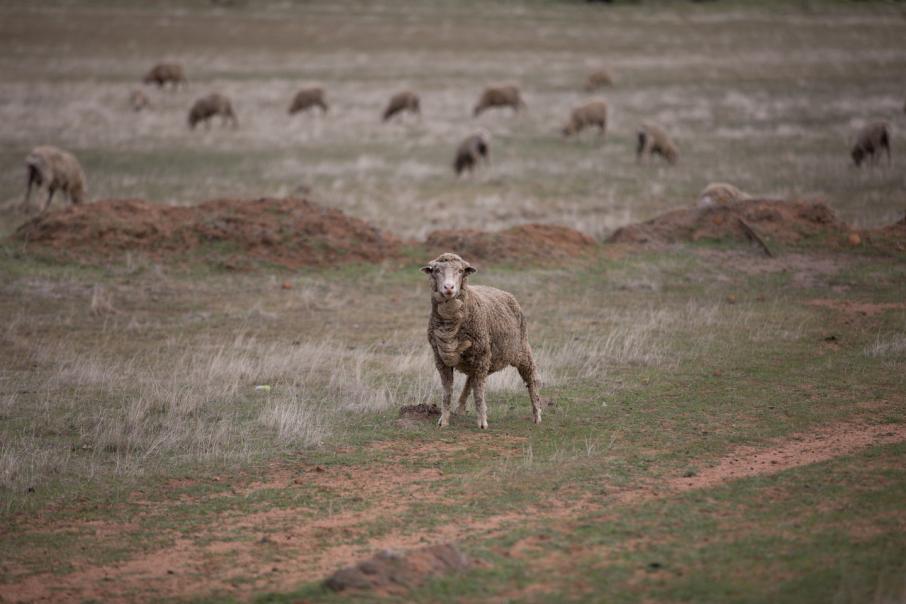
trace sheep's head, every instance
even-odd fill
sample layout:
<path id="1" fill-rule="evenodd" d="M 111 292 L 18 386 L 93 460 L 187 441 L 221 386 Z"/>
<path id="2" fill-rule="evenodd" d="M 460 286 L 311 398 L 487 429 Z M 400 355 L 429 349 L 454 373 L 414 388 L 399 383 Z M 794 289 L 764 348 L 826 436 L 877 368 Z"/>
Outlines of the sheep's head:
<path id="1" fill-rule="evenodd" d="M 467 277 L 477 270 L 455 253 L 444 253 L 420 269 L 428 275 L 433 294 L 447 300 L 457 297 L 460 293 L 466 281 Z"/>
<path id="2" fill-rule="evenodd" d="M 860 166 L 865 156 L 865 153 L 861 146 L 857 146 L 852 150 L 851 155 L 854 163 L 857 167 Z"/>

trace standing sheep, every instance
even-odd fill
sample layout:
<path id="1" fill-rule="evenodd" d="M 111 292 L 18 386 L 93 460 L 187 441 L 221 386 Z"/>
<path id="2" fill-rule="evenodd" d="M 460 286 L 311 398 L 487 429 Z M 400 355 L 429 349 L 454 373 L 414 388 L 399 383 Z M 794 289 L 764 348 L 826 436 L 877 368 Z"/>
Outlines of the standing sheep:
<path id="1" fill-rule="evenodd" d="M 678 158 L 678 149 L 672 139 L 663 129 L 656 125 L 651 123 L 643 123 L 637 134 L 638 136 L 638 144 L 636 153 L 637 159 L 640 162 L 646 153 L 650 159 L 654 154 L 659 154 L 672 165 L 676 163 Z"/>
<path id="2" fill-rule="evenodd" d="M 220 115 L 224 126 L 229 120 L 234 128 L 238 127 L 238 122 L 228 98 L 218 93 L 213 93 L 197 100 L 189 111 L 188 122 L 190 129 L 194 129 L 198 122 L 204 122 L 206 126 L 210 126 L 210 120 L 213 116 Z"/>
<path id="3" fill-rule="evenodd" d="M 483 131 L 479 131 L 463 140 L 457 148 L 454 164 L 454 169 L 458 177 L 464 171 L 472 172 L 477 165 L 482 160 L 489 161 L 489 143 L 490 135 Z"/>
<path id="4" fill-rule="evenodd" d="M 37 146 L 29 153 L 25 161 L 27 173 L 27 189 L 25 198 L 22 204 L 23 208 L 28 206 L 33 185 L 39 187 L 46 186 L 48 191 L 47 200 L 42 212 L 46 212 L 50 206 L 53 196 L 58 189 L 63 191 L 72 205 L 84 202 L 86 181 L 84 173 L 78 161 L 72 154 L 53 146 Z"/>
<path id="5" fill-rule="evenodd" d="M 395 115 L 405 111 L 420 115 L 420 101 L 419 97 L 416 93 L 407 90 L 398 93 L 392 96 L 387 106 L 382 115 L 382 121 L 386 122 Z"/>
<path id="6" fill-rule="evenodd" d="M 321 87 L 312 87 L 300 90 L 295 96 L 288 110 L 289 115 L 293 115 L 299 112 L 307 110 L 314 107 L 319 107 L 324 115 L 328 112 L 329 107 L 325 99 L 325 90 Z"/>
<path id="7" fill-rule="evenodd" d="M 138 112 L 150 106 L 150 101 L 143 91 L 136 89 L 131 92 L 129 98 L 129 104 L 133 111 Z"/>
<path id="8" fill-rule="evenodd" d="M 511 107 L 515 113 L 527 107 L 521 97 L 520 89 L 514 85 L 505 85 L 496 87 L 489 87 L 484 90 L 475 107 L 473 112 L 473 116 L 477 117 L 486 109 L 498 107 Z"/>
<path id="9" fill-rule="evenodd" d="M 599 100 L 589 102 L 574 109 L 571 113 L 570 120 L 562 130 L 563 136 L 567 137 L 580 132 L 586 127 L 594 126 L 598 127 L 599 134 L 602 138 L 606 134 L 608 105 L 606 101 Z"/>
<path id="10" fill-rule="evenodd" d="M 613 81 L 610 73 L 604 69 L 599 69 L 589 74 L 586 80 L 584 88 L 586 92 L 592 92 L 602 87 L 612 85 Z"/>
<path id="11" fill-rule="evenodd" d="M 851 151 L 851 156 L 856 166 L 859 167 L 866 157 L 870 157 L 871 163 L 874 164 L 877 160 L 876 154 L 880 155 L 881 151 L 885 149 L 888 159 L 888 166 L 891 162 L 890 135 L 890 129 L 888 123 L 881 121 L 870 123 L 860 130 L 857 136 L 856 142 Z"/>
<path id="12" fill-rule="evenodd" d="M 532 405 L 534 423 L 541 423 L 541 409 L 537 372 L 527 334 L 525 318 L 520 306 L 512 294 L 492 287 L 467 285 L 467 277 L 477 270 L 455 253 L 444 253 L 420 269 L 427 274 L 431 292 L 431 310 L 427 333 L 444 391 L 439 426 L 446 427 L 449 422 L 454 373 L 454 369 L 466 374 L 467 379 L 459 400 L 457 413 L 465 411 L 469 394 L 473 392 L 479 428 L 487 429 L 487 408 L 485 398 L 485 382 L 488 375 L 510 366 L 515 367 L 526 384 Z"/>
<path id="13" fill-rule="evenodd" d="M 154 84 L 163 89 L 170 82 L 174 89 L 182 85 L 188 85 L 182 65 L 173 63 L 162 63 L 154 66 L 151 69 L 143 78 L 143 83 L 148 84 Z"/>

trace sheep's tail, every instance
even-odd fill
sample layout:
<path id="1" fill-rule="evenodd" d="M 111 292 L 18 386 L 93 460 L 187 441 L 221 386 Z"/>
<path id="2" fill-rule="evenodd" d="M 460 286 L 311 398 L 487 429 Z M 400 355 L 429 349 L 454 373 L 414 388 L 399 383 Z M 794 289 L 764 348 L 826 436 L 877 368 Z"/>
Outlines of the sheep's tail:
<path id="1" fill-rule="evenodd" d="M 637 134 L 638 139 L 636 153 L 637 157 L 637 161 L 641 159 L 644 150 L 646 146 L 647 142 L 648 134 L 643 130 L 639 130 Z"/>

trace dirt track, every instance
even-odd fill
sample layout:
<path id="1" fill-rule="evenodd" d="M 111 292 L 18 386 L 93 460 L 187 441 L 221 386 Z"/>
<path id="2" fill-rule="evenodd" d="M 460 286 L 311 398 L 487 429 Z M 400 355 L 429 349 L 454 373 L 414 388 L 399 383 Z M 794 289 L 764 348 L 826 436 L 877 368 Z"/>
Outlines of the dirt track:
<path id="1" fill-rule="evenodd" d="M 374 505 L 363 511 L 339 512 L 321 518 L 307 510 L 276 509 L 262 513 L 219 516 L 197 532 L 193 539 L 177 538 L 172 546 L 107 566 L 85 566 L 63 576 L 35 575 L 0 586 L 0 597 L 10 601 L 78 601 L 95 598 L 110 602 L 128 602 L 131 595 L 152 584 L 158 597 L 229 593 L 242 599 L 262 590 L 290 590 L 302 583 L 326 577 L 331 571 L 360 559 L 363 553 L 383 549 L 405 550 L 422 544 L 454 542 L 476 535 L 489 535 L 513 526 L 541 526 L 574 521 L 580 515 L 667 497 L 695 489 L 715 488 L 732 481 L 779 472 L 848 455 L 868 447 L 906 441 L 906 425 L 847 421 L 822 427 L 759 447 L 743 447 L 732 451 L 692 477 L 678 477 L 662 483 L 612 492 L 605 500 L 556 496 L 520 513 L 496 514 L 483 519 L 436 526 L 429 532 L 410 531 L 369 538 L 365 546 L 329 545 L 324 536 L 338 532 L 349 536 L 375 520 L 405 515 L 412 504 L 453 501 L 437 485 L 442 476 L 437 470 L 401 471 L 400 459 L 415 457 L 425 461 L 454 454 L 486 455 L 488 446 L 498 448 L 498 455 L 518 454 L 521 439 L 489 442 L 479 434 L 460 433 L 452 444 L 434 443 L 428 448 L 414 448 L 403 442 L 380 442 L 380 451 L 392 453 L 380 466 L 350 467 L 340 474 L 303 466 L 275 466 L 260 480 L 243 487 L 237 484 L 237 494 L 248 497 L 260 489 L 292 488 L 301 481 L 312 481 L 322 488 L 338 494 L 355 494 Z M 89 526 L 68 525 L 57 529 L 90 529 L 92 533 L 111 535 L 131 532 L 129 527 L 94 522 Z M 247 574 L 249 568 L 257 568 L 256 581 L 232 585 L 230 579 L 241 572 Z M 263 561 L 264 553 L 283 552 L 279 562 Z M 54 527 L 33 527 L 44 531 Z"/>

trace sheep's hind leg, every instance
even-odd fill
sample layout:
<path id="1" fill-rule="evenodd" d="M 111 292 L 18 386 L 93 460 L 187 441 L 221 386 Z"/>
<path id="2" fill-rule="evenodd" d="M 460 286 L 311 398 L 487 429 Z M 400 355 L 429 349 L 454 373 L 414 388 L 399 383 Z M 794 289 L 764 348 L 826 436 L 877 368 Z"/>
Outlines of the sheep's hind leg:
<path id="1" fill-rule="evenodd" d="M 488 425 L 487 420 L 487 407 L 485 397 L 485 382 L 487 375 L 486 373 L 481 375 L 476 375 L 474 379 L 474 396 L 478 419 L 478 423 L 477 424 L 480 429 L 487 429 Z"/>
<path id="2" fill-rule="evenodd" d="M 516 368 L 526 385 L 528 390 L 532 406 L 533 416 L 533 421 L 536 425 L 541 423 L 541 408 L 540 397 L 538 393 L 537 378 L 533 360 Z"/>
<path id="3" fill-rule="evenodd" d="M 48 191 L 48 195 L 45 206 L 42 211 L 42 213 L 47 212 L 50 206 L 55 192 L 55 188 L 49 186 Z"/>
<path id="4" fill-rule="evenodd" d="M 469 395 L 472 393 L 473 387 L 473 380 L 470 374 L 467 379 L 459 399 L 456 411 L 457 414 L 463 413 L 463 414 L 467 412 L 467 403 Z"/>
<path id="5" fill-rule="evenodd" d="M 444 392 L 442 400 L 441 415 L 438 421 L 438 427 L 446 427 L 449 423 L 453 382 L 453 368 L 444 366 L 438 368 L 440 375 Z"/>

